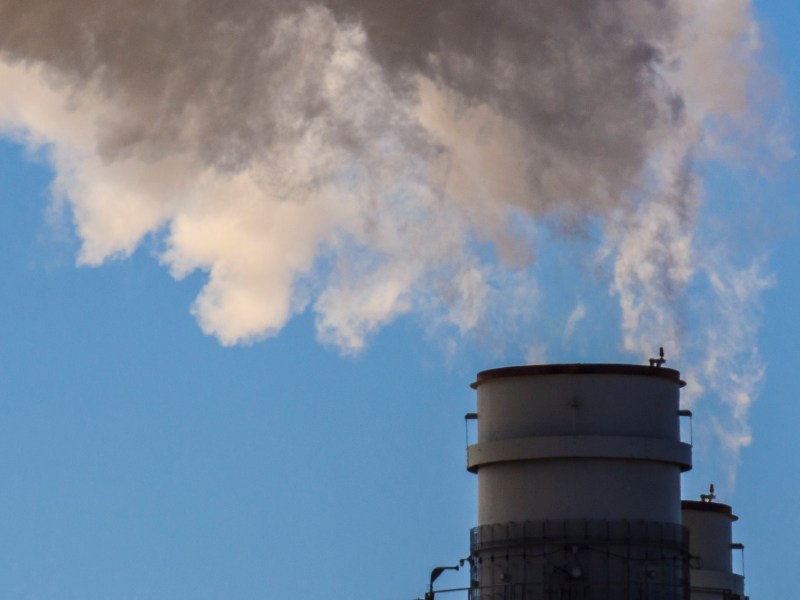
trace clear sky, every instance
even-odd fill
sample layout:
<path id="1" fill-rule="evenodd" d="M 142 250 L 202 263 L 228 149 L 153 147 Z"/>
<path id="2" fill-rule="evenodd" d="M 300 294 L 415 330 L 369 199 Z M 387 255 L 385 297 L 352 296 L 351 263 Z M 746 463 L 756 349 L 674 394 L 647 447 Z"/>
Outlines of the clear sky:
<path id="1" fill-rule="evenodd" d="M 584 320 L 602 320 L 574 343 L 560 343 L 565 321 L 536 317 L 549 345 L 501 348 L 477 335 L 458 336 L 449 327 L 443 342 L 427 314 L 396 312 L 385 326 L 374 329 L 360 353 L 341 352 L 342 342 L 318 342 L 317 315 L 310 308 L 291 318 L 278 334 L 263 341 L 227 346 L 202 331 L 189 309 L 207 281 L 202 269 L 176 281 L 162 265 L 162 237 L 146 237 L 130 256 L 93 267 L 75 265 L 81 242 L 69 215 L 53 215 L 54 171 L 47 145 L 31 150 L 10 133 L 0 140 L 0 465 L 0 597 L 12 600 L 188 600 L 282 598 L 414 599 L 423 593 L 431 567 L 453 563 L 469 554 L 469 531 L 476 519 L 476 480 L 465 471 L 465 413 L 474 410 L 474 392 L 468 387 L 478 370 L 544 357 L 549 362 L 647 362 L 604 335 L 622 319 L 604 288 Z M 800 579 L 793 577 L 800 535 L 799 404 L 795 392 L 800 361 L 800 221 L 796 201 L 800 187 L 799 158 L 762 161 L 758 156 L 725 163 L 697 161 L 706 201 L 700 222 L 711 227 L 728 211 L 737 220 L 730 246 L 737 252 L 765 257 L 762 267 L 773 283 L 759 298 L 760 308 L 743 316 L 758 328 L 754 339 L 767 370 L 747 419 L 753 442 L 741 451 L 734 485 L 727 456 L 711 432 L 715 418 L 730 419 L 723 402 L 700 397 L 695 408 L 695 470 L 684 479 L 684 498 L 696 498 L 714 480 L 739 516 L 734 537 L 746 545 L 746 587 L 751 598 L 800 598 Z M 771 75 L 758 84 L 774 104 L 767 117 L 779 131 L 796 140 L 800 105 L 800 5 L 794 0 L 760 0 L 754 4 L 764 46 L 759 59 Z M 576 313 L 559 305 L 562 287 L 577 295 L 592 293 L 562 280 L 559 258 L 544 253 L 538 264 L 539 312 Z M 466 585 L 464 574 L 447 573 L 442 585 Z M 582 246 L 553 244 L 569 258 L 579 256 Z M 694 333 L 690 318 L 681 337 L 691 346 Z M 692 368 L 676 359 L 667 365 L 685 372 Z"/>

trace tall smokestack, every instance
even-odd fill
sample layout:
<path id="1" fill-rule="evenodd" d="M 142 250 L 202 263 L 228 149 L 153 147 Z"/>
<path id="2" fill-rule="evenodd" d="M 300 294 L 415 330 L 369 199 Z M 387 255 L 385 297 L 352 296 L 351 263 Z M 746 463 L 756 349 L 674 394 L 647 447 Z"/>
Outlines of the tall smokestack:
<path id="1" fill-rule="evenodd" d="M 478 441 L 468 450 L 468 469 L 478 475 L 478 526 L 471 532 L 472 598 L 478 600 L 569 598 L 605 599 L 652 598 L 679 600 L 687 599 L 689 547 L 681 522 L 680 474 L 691 468 L 691 446 L 680 441 L 679 390 L 684 385 L 677 371 L 664 368 L 609 364 L 591 364 L 512 367 L 480 372 L 473 386 L 477 389 Z"/>
<path id="2" fill-rule="evenodd" d="M 681 501 L 680 474 L 692 468 L 692 447 L 680 440 L 679 390 L 685 385 L 678 371 L 661 367 L 662 359 L 652 359 L 650 367 L 615 364 L 572 364 L 508 367 L 480 372 L 474 386 L 477 397 L 478 442 L 468 448 L 468 470 L 478 475 L 478 524 L 470 536 L 471 600 L 538 600 L 555 599 L 608 600 L 746 600 L 743 577 L 732 570 L 732 550 L 743 546 L 732 543 L 731 525 L 736 519 L 730 506 L 714 502 L 713 486 L 702 502 Z"/>

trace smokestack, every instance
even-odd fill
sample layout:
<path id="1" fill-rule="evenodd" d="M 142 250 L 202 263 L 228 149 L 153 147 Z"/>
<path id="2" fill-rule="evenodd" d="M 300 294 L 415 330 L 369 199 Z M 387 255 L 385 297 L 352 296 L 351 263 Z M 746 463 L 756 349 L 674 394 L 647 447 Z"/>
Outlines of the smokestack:
<path id="1" fill-rule="evenodd" d="M 744 577 L 733 572 L 732 550 L 735 548 L 744 550 L 742 544 L 732 544 L 732 523 L 739 518 L 733 514 L 731 506 L 714 502 L 682 501 L 682 520 L 690 535 L 689 549 L 691 557 L 691 600 L 748 600 L 744 593 Z"/>
<path id="2" fill-rule="evenodd" d="M 744 600 L 744 577 L 733 572 L 732 551 L 744 546 L 732 543 L 732 522 L 737 520 L 730 506 L 714 502 L 714 488 L 698 502 L 681 500 L 680 474 L 692 468 L 692 447 L 680 440 L 679 417 L 688 413 L 679 409 L 679 390 L 685 385 L 678 371 L 663 367 L 663 350 L 660 359 L 651 359 L 650 367 L 615 364 L 566 364 L 507 367 L 480 372 L 472 386 L 477 392 L 477 412 L 467 416 L 478 421 L 478 441 L 468 448 L 468 470 L 478 475 L 478 526 L 470 533 L 470 600 L 549 599 L 616 600 L 645 599 L 674 600 Z"/>
<path id="3" fill-rule="evenodd" d="M 680 440 L 679 391 L 683 384 L 677 371 L 664 368 L 609 364 L 576 364 L 501 368 L 479 373 L 473 387 L 477 389 L 478 441 L 468 449 L 468 469 L 478 475 L 478 526 L 471 532 L 472 598 L 481 600 L 567 598 L 655 598 L 681 600 L 687 598 L 689 546 L 680 519 L 680 474 L 691 468 L 691 447 Z"/>

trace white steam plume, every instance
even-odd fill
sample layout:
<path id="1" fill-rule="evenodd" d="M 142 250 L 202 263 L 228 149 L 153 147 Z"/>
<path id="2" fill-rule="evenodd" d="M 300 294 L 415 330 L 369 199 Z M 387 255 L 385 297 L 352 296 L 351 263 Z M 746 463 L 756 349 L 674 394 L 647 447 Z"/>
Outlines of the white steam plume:
<path id="1" fill-rule="evenodd" d="M 687 286 L 699 276 L 729 287 L 725 266 L 712 268 L 698 259 L 697 215 L 703 205 L 691 163 L 698 152 L 709 157 L 721 141 L 709 135 L 708 124 L 747 119 L 747 86 L 758 39 L 748 0 L 537 0 L 410 0 L 403 2 L 364 0 L 73 0 L 0 0 L 0 127 L 35 146 L 46 146 L 56 172 L 56 194 L 69 208 L 82 244 L 78 262 L 91 265 L 130 255 L 146 236 L 156 234 L 163 243 L 160 259 L 176 278 L 201 269 L 209 278 L 192 309 L 204 331 L 231 345 L 275 335 L 293 315 L 310 308 L 316 313 L 319 338 L 349 353 L 361 349 L 369 335 L 400 315 L 414 310 L 466 334 L 533 323 L 534 305 L 543 292 L 535 277 L 542 228 L 555 223 L 557 231 L 599 229 L 598 256 L 614 267 L 609 289 L 620 301 L 623 349 L 644 357 L 660 344 L 684 348 L 682 306 Z M 758 294 L 710 312 L 709 323 L 740 334 L 726 342 L 753 349 L 754 331 L 740 326 Z M 709 364 L 705 387 L 727 395 L 726 374 Z M 588 306 L 570 322 L 568 338 L 590 313 Z M 744 414 L 750 401 L 730 398 L 735 416 Z"/>

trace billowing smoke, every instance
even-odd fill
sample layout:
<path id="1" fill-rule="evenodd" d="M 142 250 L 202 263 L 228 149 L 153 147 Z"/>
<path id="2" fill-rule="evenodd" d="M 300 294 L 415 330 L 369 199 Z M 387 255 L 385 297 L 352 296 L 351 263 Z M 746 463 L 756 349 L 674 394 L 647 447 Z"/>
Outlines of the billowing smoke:
<path id="1" fill-rule="evenodd" d="M 295 313 L 314 310 L 320 339 L 350 353 L 361 349 L 369 335 L 399 316 L 414 311 L 428 322 L 468 335 L 525 328 L 531 356 L 544 353 L 537 331 L 537 306 L 548 291 L 537 275 L 537 258 L 551 250 L 544 240 L 573 238 L 592 248 L 580 273 L 618 300 L 622 334 L 618 343 L 640 360 L 662 344 L 675 351 L 695 345 L 706 366 L 693 375 L 697 387 L 721 394 L 732 416 L 724 427 L 734 454 L 749 440 L 745 416 L 760 377 L 729 390 L 744 373 L 760 373 L 751 316 L 767 277 L 755 266 L 711 261 L 725 253 L 697 232 L 702 195 L 692 163 L 710 157 L 724 140 L 710 133 L 747 118 L 748 76 L 759 44 L 748 0 L 700 3 L 695 0 L 415 0 L 379 2 L 375 0 L 0 0 L 0 128 L 29 144 L 46 148 L 55 170 L 55 200 L 67 206 L 82 244 L 78 262 L 91 265 L 130 255 L 148 236 L 159 240 L 161 262 L 178 278 L 201 269 L 209 279 L 191 309 L 204 331 L 231 345 L 275 335 Z M 686 291 L 700 279 L 720 298 L 705 306 L 699 329 L 686 336 Z M 584 297 L 575 301 L 561 324 L 565 343 L 583 324 L 602 318 Z"/>

